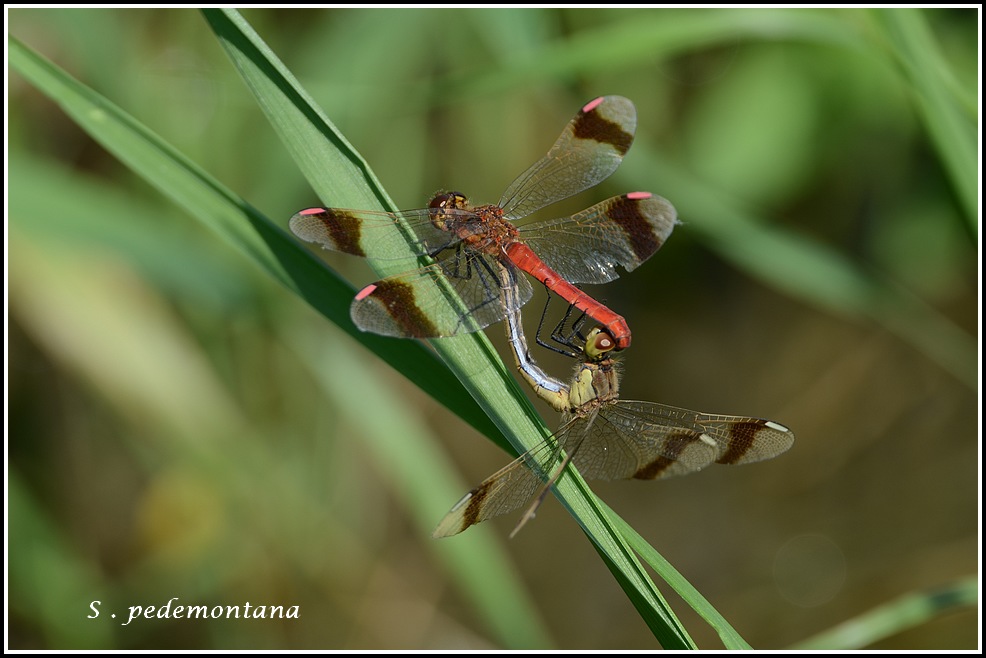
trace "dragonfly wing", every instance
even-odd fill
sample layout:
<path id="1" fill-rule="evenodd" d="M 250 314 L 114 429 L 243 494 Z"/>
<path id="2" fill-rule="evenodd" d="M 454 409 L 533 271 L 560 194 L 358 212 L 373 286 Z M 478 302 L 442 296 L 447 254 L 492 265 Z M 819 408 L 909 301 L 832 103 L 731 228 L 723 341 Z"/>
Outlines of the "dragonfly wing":
<path id="1" fill-rule="evenodd" d="M 723 415 L 698 413 L 695 420 L 705 428 L 705 433 L 715 439 L 719 447 L 716 463 L 725 464 L 745 464 L 772 458 L 787 451 L 793 444 L 795 438 L 794 433 L 788 428 L 771 420 Z"/>
<path id="2" fill-rule="evenodd" d="M 560 453 L 559 444 L 550 440 L 541 443 L 489 477 L 462 498 L 441 521 L 432 536 L 436 538 L 447 537 L 458 533 L 473 525 L 515 510 L 531 499 L 560 463 Z"/>
<path id="3" fill-rule="evenodd" d="M 479 330 L 504 318 L 506 312 L 501 296 L 497 261 L 491 257 L 459 247 L 439 262 L 420 269 L 389 277 L 368 286 L 358 293 L 351 306 L 351 319 L 361 330 L 388 336 L 419 338 L 447 337 Z M 533 290 L 525 277 L 516 277 L 516 292 L 511 298 L 518 308 L 530 299 Z"/>
<path id="4" fill-rule="evenodd" d="M 449 228 L 451 219 L 466 222 L 476 219 L 473 214 L 465 210 L 443 209 L 439 220 L 436 209 L 429 208 L 393 212 L 328 208 L 309 208 L 296 213 L 289 221 L 289 227 L 296 236 L 308 242 L 320 244 L 326 249 L 366 257 L 385 259 L 407 258 L 409 245 L 414 255 L 434 254 L 458 241 L 458 235 Z M 402 224 L 413 232 L 409 235 L 402 229 Z"/>
<path id="5" fill-rule="evenodd" d="M 612 400 L 601 407 L 587 437 L 573 460 L 584 478 L 605 480 L 639 478 L 650 479 L 692 472 L 703 468 L 715 460 L 717 453 L 715 441 L 703 439 L 701 427 L 690 427 L 671 419 L 660 419 L 647 412 L 648 403 L 619 400 Z"/>
<path id="6" fill-rule="evenodd" d="M 504 217 L 514 220 L 528 215 L 545 206 L 578 193 L 599 183 L 615 171 L 632 143 L 636 127 L 636 112 L 632 102 L 622 96 L 605 96 L 588 103 L 570 122 L 545 157 L 538 161 L 511 183 L 501 198 L 499 205 L 504 209 Z"/>
<path id="7" fill-rule="evenodd" d="M 520 228 L 520 237 L 548 265 L 570 282 L 599 284 L 618 278 L 617 265 L 621 265 L 627 272 L 633 270 L 657 251 L 670 235 L 677 221 L 676 209 L 664 198 L 646 193 L 630 193 L 609 199 L 571 216 L 532 224 Z"/>
<path id="8" fill-rule="evenodd" d="M 622 435 L 631 439 L 629 450 L 636 455 L 635 471 L 624 470 L 617 474 L 611 470 L 599 477 L 631 477 L 639 479 L 654 479 L 695 472 L 714 462 L 736 464 L 753 462 L 773 457 L 787 450 L 793 442 L 793 433 L 782 425 L 761 419 L 723 415 L 704 414 L 657 403 L 621 400 L 614 403 L 605 418 L 620 430 Z"/>

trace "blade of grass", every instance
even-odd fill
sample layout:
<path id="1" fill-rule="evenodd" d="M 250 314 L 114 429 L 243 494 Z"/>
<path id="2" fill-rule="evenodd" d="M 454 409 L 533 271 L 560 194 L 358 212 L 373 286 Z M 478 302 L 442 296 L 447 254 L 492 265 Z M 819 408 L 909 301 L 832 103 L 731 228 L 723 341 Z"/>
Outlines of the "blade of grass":
<path id="1" fill-rule="evenodd" d="M 939 50 L 921 10 L 910 8 L 884 8 L 873 11 L 903 75 L 910 81 L 915 97 L 917 109 L 950 177 L 962 206 L 972 234 L 978 234 L 979 203 L 978 198 L 979 170 L 977 155 L 977 127 L 974 119 L 967 119 L 959 101 L 947 86 L 954 78 Z"/>
<path id="2" fill-rule="evenodd" d="M 231 11 L 207 10 L 205 14 L 208 21 L 308 179 L 322 198 L 357 207 L 394 209 L 366 164 L 337 131 L 281 63 L 238 13 Z M 433 346 L 507 437 L 518 453 L 531 447 L 547 436 L 548 431 L 484 335 L 479 333 L 433 341 Z M 687 648 L 695 646 L 670 619 L 655 587 L 630 548 L 616 531 L 581 478 L 573 475 L 562 479 L 555 492 L 613 567 L 622 587 L 664 648 Z"/>
<path id="3" fill-rule="evenodd" d="M 717 632 L 727 649 L 747 650 L 752 648 L 712 605 L 654 548 L 628 524 L 606 505 L 607 512 L 628 542 L 641 557 L 648 564 Z"/>
<path id="4" fill-rule="evenodd" d="M 908 594 L 872 609 L 856 617 L 795 644 L 788 650 L 801 651 L 845 651 L 862 649 L 888 637 L 924 623 L 938 616 L 964 608 L 977 608 L 979 600 L 978 577 L 972 576 L 952 584 L 928 590 Z"/>

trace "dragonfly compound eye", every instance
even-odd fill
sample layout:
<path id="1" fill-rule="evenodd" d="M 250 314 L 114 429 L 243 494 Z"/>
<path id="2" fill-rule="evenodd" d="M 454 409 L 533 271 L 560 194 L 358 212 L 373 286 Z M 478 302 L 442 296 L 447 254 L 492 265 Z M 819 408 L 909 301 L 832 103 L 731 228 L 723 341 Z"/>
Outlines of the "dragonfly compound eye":
<path id="1" fill-rule="evenodd" d="M 461 193 L 453 191 L 438 194 L 429 202 L 429 208 L 438 209 L 446 209 L 453 208 L 464 209 L 468 202 L 466 197 Z"/>
<path id="2" fill-rule="evenodd" d="M 587 336 L 584 350 L 586 357 L 590 360 L 598 360 L 616 347 L 616 342 L 610 334 L 601 327 L 596 327 L 591 330 Z"/>

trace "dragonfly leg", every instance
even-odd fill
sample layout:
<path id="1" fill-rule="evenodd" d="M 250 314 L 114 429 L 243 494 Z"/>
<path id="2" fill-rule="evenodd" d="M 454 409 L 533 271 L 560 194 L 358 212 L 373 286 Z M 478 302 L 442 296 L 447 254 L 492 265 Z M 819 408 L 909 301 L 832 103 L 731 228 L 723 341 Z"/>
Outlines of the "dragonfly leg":
<path id="1" fill-rule="evenodd" d="M 465 275 L 458 278 L 468 279 L 476 275 L 483 290 L 482 298 L 477 304 L 467 309 L 466 313 L 459 319 L 454 333 L 457 333 L 470 317 L 487 306 L 500 303 L 501 288 L 498 277 L 493 264 L 483 257 L 467 251 L 464 256 L 466 262 Z M 461 265 L 456 261 L 456 269 L 461 275 Z M 458 262 L 458 252 L 456 260 Z"/>
<path id="2" fill-rule="evenodd" d="M 561 337 L 560 328 L 566 323 L 572 312 L 574 305 L 569 306 L 562 321 L 551 331 L 551 339 L 557 343 L 571 349 L 564 349 L 545 341 L 541 336 L 542 331 L 546 321 L 547 311 L 551 301 L 552 295 L 549 289 L 536 333 L 536 340 L 537 344 L 552 351 L 566 356 L 570 358 L 578 358 L 580 353 L 578 346 L 574 345 L 570 342 Z"/>
<path id="3" fill-rule="evenodd" d="M 574 304 L 570 304 L 563 318 L 553 329 L 551 339 L 570 348 L 580 355 L 586 341 L 586 336 L 583 334 L 582 329 L 588 317 L 586 311 L 583 309 L 579 316 L 572 322 L 570 331 L 566 331 L 565 327 L 568 323 L 576 307 Z"/>

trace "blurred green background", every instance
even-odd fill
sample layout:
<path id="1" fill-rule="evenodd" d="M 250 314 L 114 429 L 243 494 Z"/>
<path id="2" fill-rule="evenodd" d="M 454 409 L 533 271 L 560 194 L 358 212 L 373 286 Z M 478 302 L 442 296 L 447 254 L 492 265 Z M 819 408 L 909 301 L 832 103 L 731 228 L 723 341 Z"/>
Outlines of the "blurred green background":
<path id="1" fill-rule="evenodd" d="M 974 10 L 925 11 L 624 9 L 350 10 L 247 10 L 243 14 L 370 164 L 397 205 L 418 208 L 438 189 L 453 188 L 489 202 L 548 147 L 581 104 L 600 94 L 624 94 L 638 106 L 637 139 L 619 171 L 602 185 L 544 211 L 558 217 L 620 192 L 647 189 L 673 201 L 683 222 L 651 263 L 593 293 L 629 320 L 635 342 L 624 358 L 623 396 L 706 411 L 761 416 L 789 425 L 798 435 L 792 451 L 773 461 L 660 482 L 598 483 L 592 488 L 688 578 L 755 648 L 781 649 L 894 598 L 978 573 L 978 217 L 976 154 L 978 13 Z M 8 612 L 9 648 L 368 649 L 490 648 L 649 649 L 659 646 L 574 523 L 553 499 L 515 540 L 506 541 L 513 517 L 437 543 L 428 535 L 458 496 L 507 461 L 505 454 L 335 328 L 105 152 L 14 71 L 9 78 Z M 191 10 L 12 9 L 8 32 L 129 112 L 281 226 L 315 199 L 199 13 Z M 89 620 L 91 600 L 123 614 L 130 605 L 162 605 L 176 595 L 184 605 L 300 605 L 299 620 Z M 953 612 L 871 645 L 883 649 L 975 649 L 977 610 Z M 509 578 L 515 621 L 499 625 L 468 593 L 454 557 L 465 553 L 495 562 Z M 438 466 L 457 492 L 434 503 L 398 474 Z M 670 601 L 700 648 L 721 647 L 713 631 L 672 595 Z M 375 278 L 359 259 L 325 253 L 328 263 L 358 287 Z M 562 376 L 570 364 L 544 355 L 544 366 Z M 487 332 L 506 358 L 501 326 Z M 526 311 L 532 329 L 539 311 L 539 296 Z"/>

